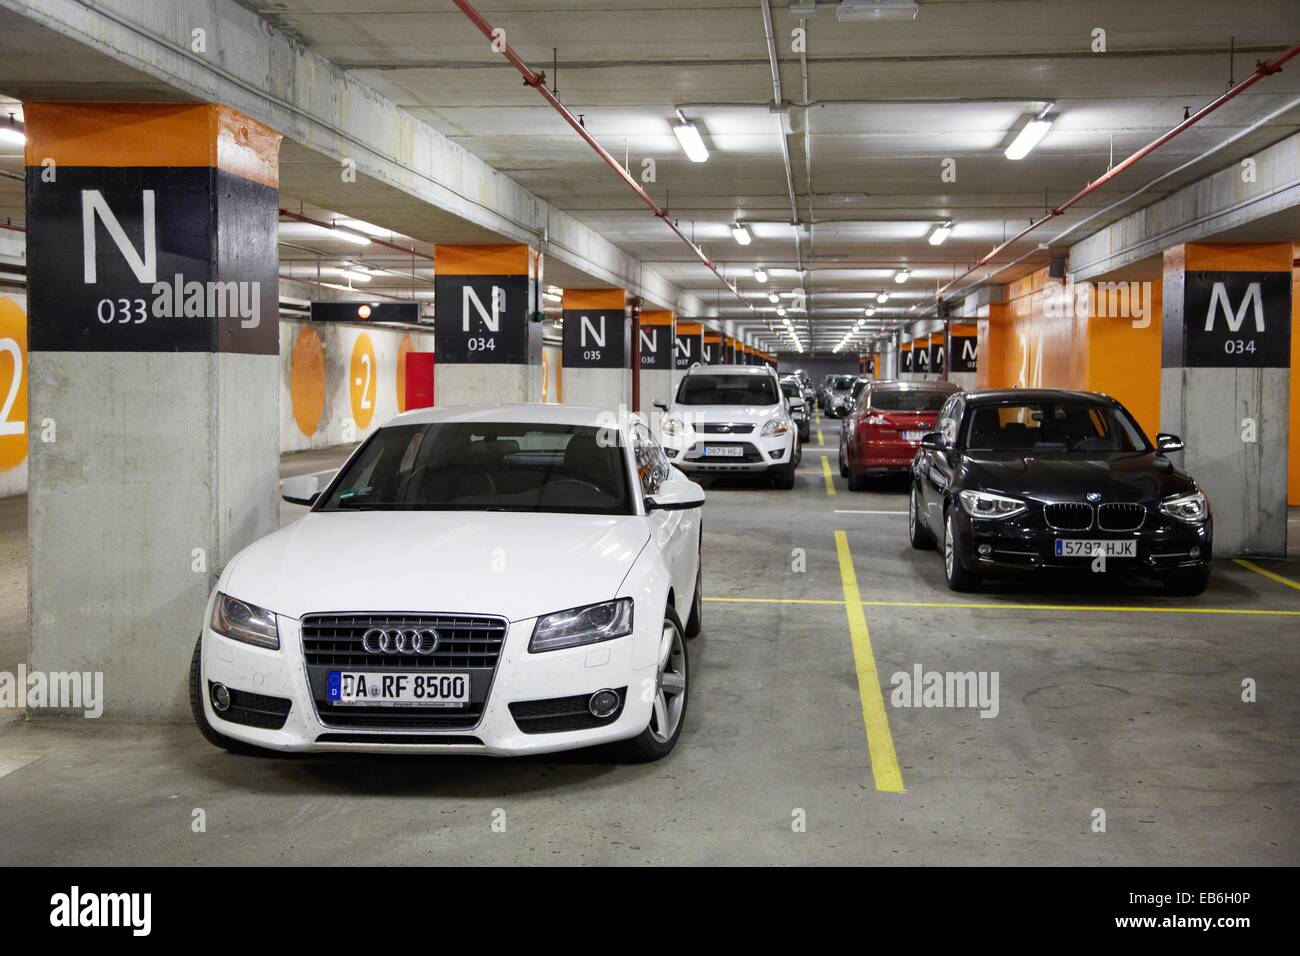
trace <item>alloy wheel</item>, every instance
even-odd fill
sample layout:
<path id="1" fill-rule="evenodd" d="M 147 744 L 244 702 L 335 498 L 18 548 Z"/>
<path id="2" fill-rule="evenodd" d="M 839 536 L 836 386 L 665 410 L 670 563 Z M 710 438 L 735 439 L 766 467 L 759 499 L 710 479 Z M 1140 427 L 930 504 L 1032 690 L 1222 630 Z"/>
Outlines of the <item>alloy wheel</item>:
<path id="1" fill-rule="evenodd" d="M 952 520 L 949 516 L 944 523 L 944 553 L 945 569 L 948 577 L 951 581 L 954 573 L 955 551 L 952 532 Z"/>
<path id="2" fill-rule="evenodd" d="M 685 708 L 687 676 L 685 662 L 685 653 L 680 630 L 666 621 L 662 633 L 656 693 L 652 706 L 650 733 L 658 743 L 668 743 L 677 732 Z"/>

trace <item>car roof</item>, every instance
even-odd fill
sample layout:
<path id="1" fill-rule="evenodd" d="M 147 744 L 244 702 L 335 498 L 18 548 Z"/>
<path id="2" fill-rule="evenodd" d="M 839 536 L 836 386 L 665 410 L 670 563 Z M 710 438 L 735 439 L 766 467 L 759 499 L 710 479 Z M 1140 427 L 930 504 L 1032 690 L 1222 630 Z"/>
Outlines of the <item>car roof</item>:
<path id="1" fill-rule="evenodd" d="M 578 405 L 531 403 L 490 405 L 453 405 L 412 410 L 389 419 L 383 426 L 455 422 L 459 423 L 552 424 L 608 427 L 616 424 L 614 414 L 608 409 Z"/>
<path id="2" fill-rule="evenodd" d="M 769 376 L 773 374 L 773 370 L 767 366 L 697 365 L 688 370 L 687 375 L 704 374 L 746 376 Z"/>
<path id="3" fill-rule="evenodd" d="M 1102 393 L 1077 390 L 1041 388 L 1037 389 L 1013 389 L 985 389 L 966 393 L 965 399 L 968 406 L 974 404 L 1028 403 L 1039 402 L 1082 402 L 1112 405 L 1118 404 L 1113 398 Z"/>
<path id="4" fill-rule="evenodd" d="M 892 379 L 874 380 L 873 389 L 897 390 L 938 391 L 958 392 L 962 389 L 955 383 L 943 380 L 925 381 L 907 381 Z"/>

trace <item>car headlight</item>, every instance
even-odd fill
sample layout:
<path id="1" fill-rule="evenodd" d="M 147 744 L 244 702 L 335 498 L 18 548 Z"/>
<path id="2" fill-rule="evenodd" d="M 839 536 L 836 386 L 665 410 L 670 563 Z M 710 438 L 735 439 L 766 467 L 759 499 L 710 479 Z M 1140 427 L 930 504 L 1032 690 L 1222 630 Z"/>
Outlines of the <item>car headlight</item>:
<path id="1" fill-rule="evenodd" d="M 685 425 L 681 418 L 675 417 L 668 417 L 663 420 L 661 424 L 661 429 L 664 434 L 675 435 L 685 432 Z"/>
<path id="2" fill-rule="evenodd" d="M 1205 522 L 1209 516 L 1209 505 L 1208 500 L 1202 492 L 1198 491 L 1192 493 L 1180 495 L 1161 501 L 1160 508 L 1163 513 L 1184 522 L 1194 524 L 1200 524 Z"/>
<path id="3" fill-rule="evenodd" d="M 210 624 L 211 629 L 217 633 L 238 641 L 270 649 L 279 649 L 280 645 L 275 613 L 271 611 L 218 592 L 213 608 Z"/>
<path id="4" fill-rule="evenodd" d="M 971 516 L 979 518 L 1006 518 L 1024 511 L 1026 506 L 1022 500 L 985 491 L 965 490 L 960 492 L 960 498 L 965 509 Z"/>
<path id="5" fill-rule="evenodd" d="M 627 597 L 549 614 L 537 619 L 528 650 L 535 653 L 600 642 L 628 635 L 633 629 L 633 598 Z"/>
<path id="6" fill-rule="evenodd" d="M 761 436 L 766 437 L 781 435 L 787 433 L 790 427 L 790 423 L 789 419 L 781 418 L 776 418 L 765 423 L 760 433 Z"/>

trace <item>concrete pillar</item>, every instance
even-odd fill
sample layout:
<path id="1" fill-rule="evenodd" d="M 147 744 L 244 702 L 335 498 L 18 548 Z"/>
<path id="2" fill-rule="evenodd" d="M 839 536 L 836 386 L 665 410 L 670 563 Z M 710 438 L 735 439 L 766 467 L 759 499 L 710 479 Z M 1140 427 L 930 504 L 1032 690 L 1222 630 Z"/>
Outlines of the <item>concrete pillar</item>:
<path id="1" fill-rule="evenodd" d="M 723 346 L 721 333 L 705 328 L 702 334 L 702 347 L 701 362 L 706 365 L 712 365 L 723 364 Z"/>
<path id="2" fill-rule="evenodd" d="M 631 407 L 631 320 L 627 295 L 623 289 L 564 289 L 562 302 L 563 328 L 564 401 L 568 404 L 591 406 L 614 410 Z"/>
<path id="3" fill-rule="evenodd" d="M 642 311 L 639 338 L 639 355 L 641 364 L 639 408 L 642 413 L 651 415 L 655 412 L 654 401 L 670 402 L 672 398 L 677 377 L 674 367 L 675 349 L 675 313 L 671 311 Z"/>
<path id="4" fill-rule="evenodd" d="M 1161 431 L 1178 434 L 1184 441 L 1183 464 L 1209 494 L 1214 511 L 1214 548 L 1216 555 L 1286 555 L 1287 452 L 1291 349 L 1292 248 L 1290 243 L 1248 245 L 1185 244 L 1164 251 L 1161 403 Z"/>
<path id="5" fill-rule="evenodd" d="M 978 329 L 975 323 L 952 323 L 948 344 L 948 380 L 966 390 L 977 388 L 978 368 Z"/>
<path id="6" fill-rule="evenodd" d="M 527 403 L 540 401 L 543 389 L 542 362 L 542 324 L 539 313 L 542 255 L 527 245 L 440 245 L 435 250 L 435 404 L 440 405 Z"/>
<path id="7" fill-rule="evenodd" d="M 30 664 L 34 671 L 102 671 L 106 717 L 135 720 L 183 720 L 186 716 L 188 664 L 214 578 L 235 552 L 277 527 L 279 422 L 278 295 L 278 133 L 217 105 L 51 104 L 27 103 L 26 188 L 30 315 Z"/>
<path id="8" fill-rule="evenodd" d="M 703 326 L 700 322 L 677 321 L 675 326 L 674 341 L 674 371 L 680 374 L 695 364 L 703 362 Z"/>

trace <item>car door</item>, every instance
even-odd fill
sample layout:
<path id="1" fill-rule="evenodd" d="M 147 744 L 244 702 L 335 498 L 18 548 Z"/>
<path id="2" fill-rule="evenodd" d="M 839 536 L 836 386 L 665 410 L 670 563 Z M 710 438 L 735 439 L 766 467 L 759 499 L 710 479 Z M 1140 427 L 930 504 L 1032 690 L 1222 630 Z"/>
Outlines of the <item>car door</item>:
<path id="1" fill-rule="evenodd" d="M 655 542 L 666 563 L 680 606 L 684 607 L 694 589 L 698 548 L 699 509 L 681 510 L 657 510 L 649 512 L 647 516 Z M 671 464 L 650 431 L 641 422 L 635 422 L 629 432 L 637 476 L 643 497 L 653 496 L 672 473 Z"/>
<path id="2" fill-rule="evenodd" d="M 942 449 L 921 449 L 917 459 L 923 506 L 926 512 L 926 523 L 932 530 L 941 527 L 943 513 L 943 504 L 950 486 L 957 461 L 956 443 L 964 404 L 958 395 L 952 395 L 944 404 L 939 414 L 936 428 L 942 439 Z"/>

